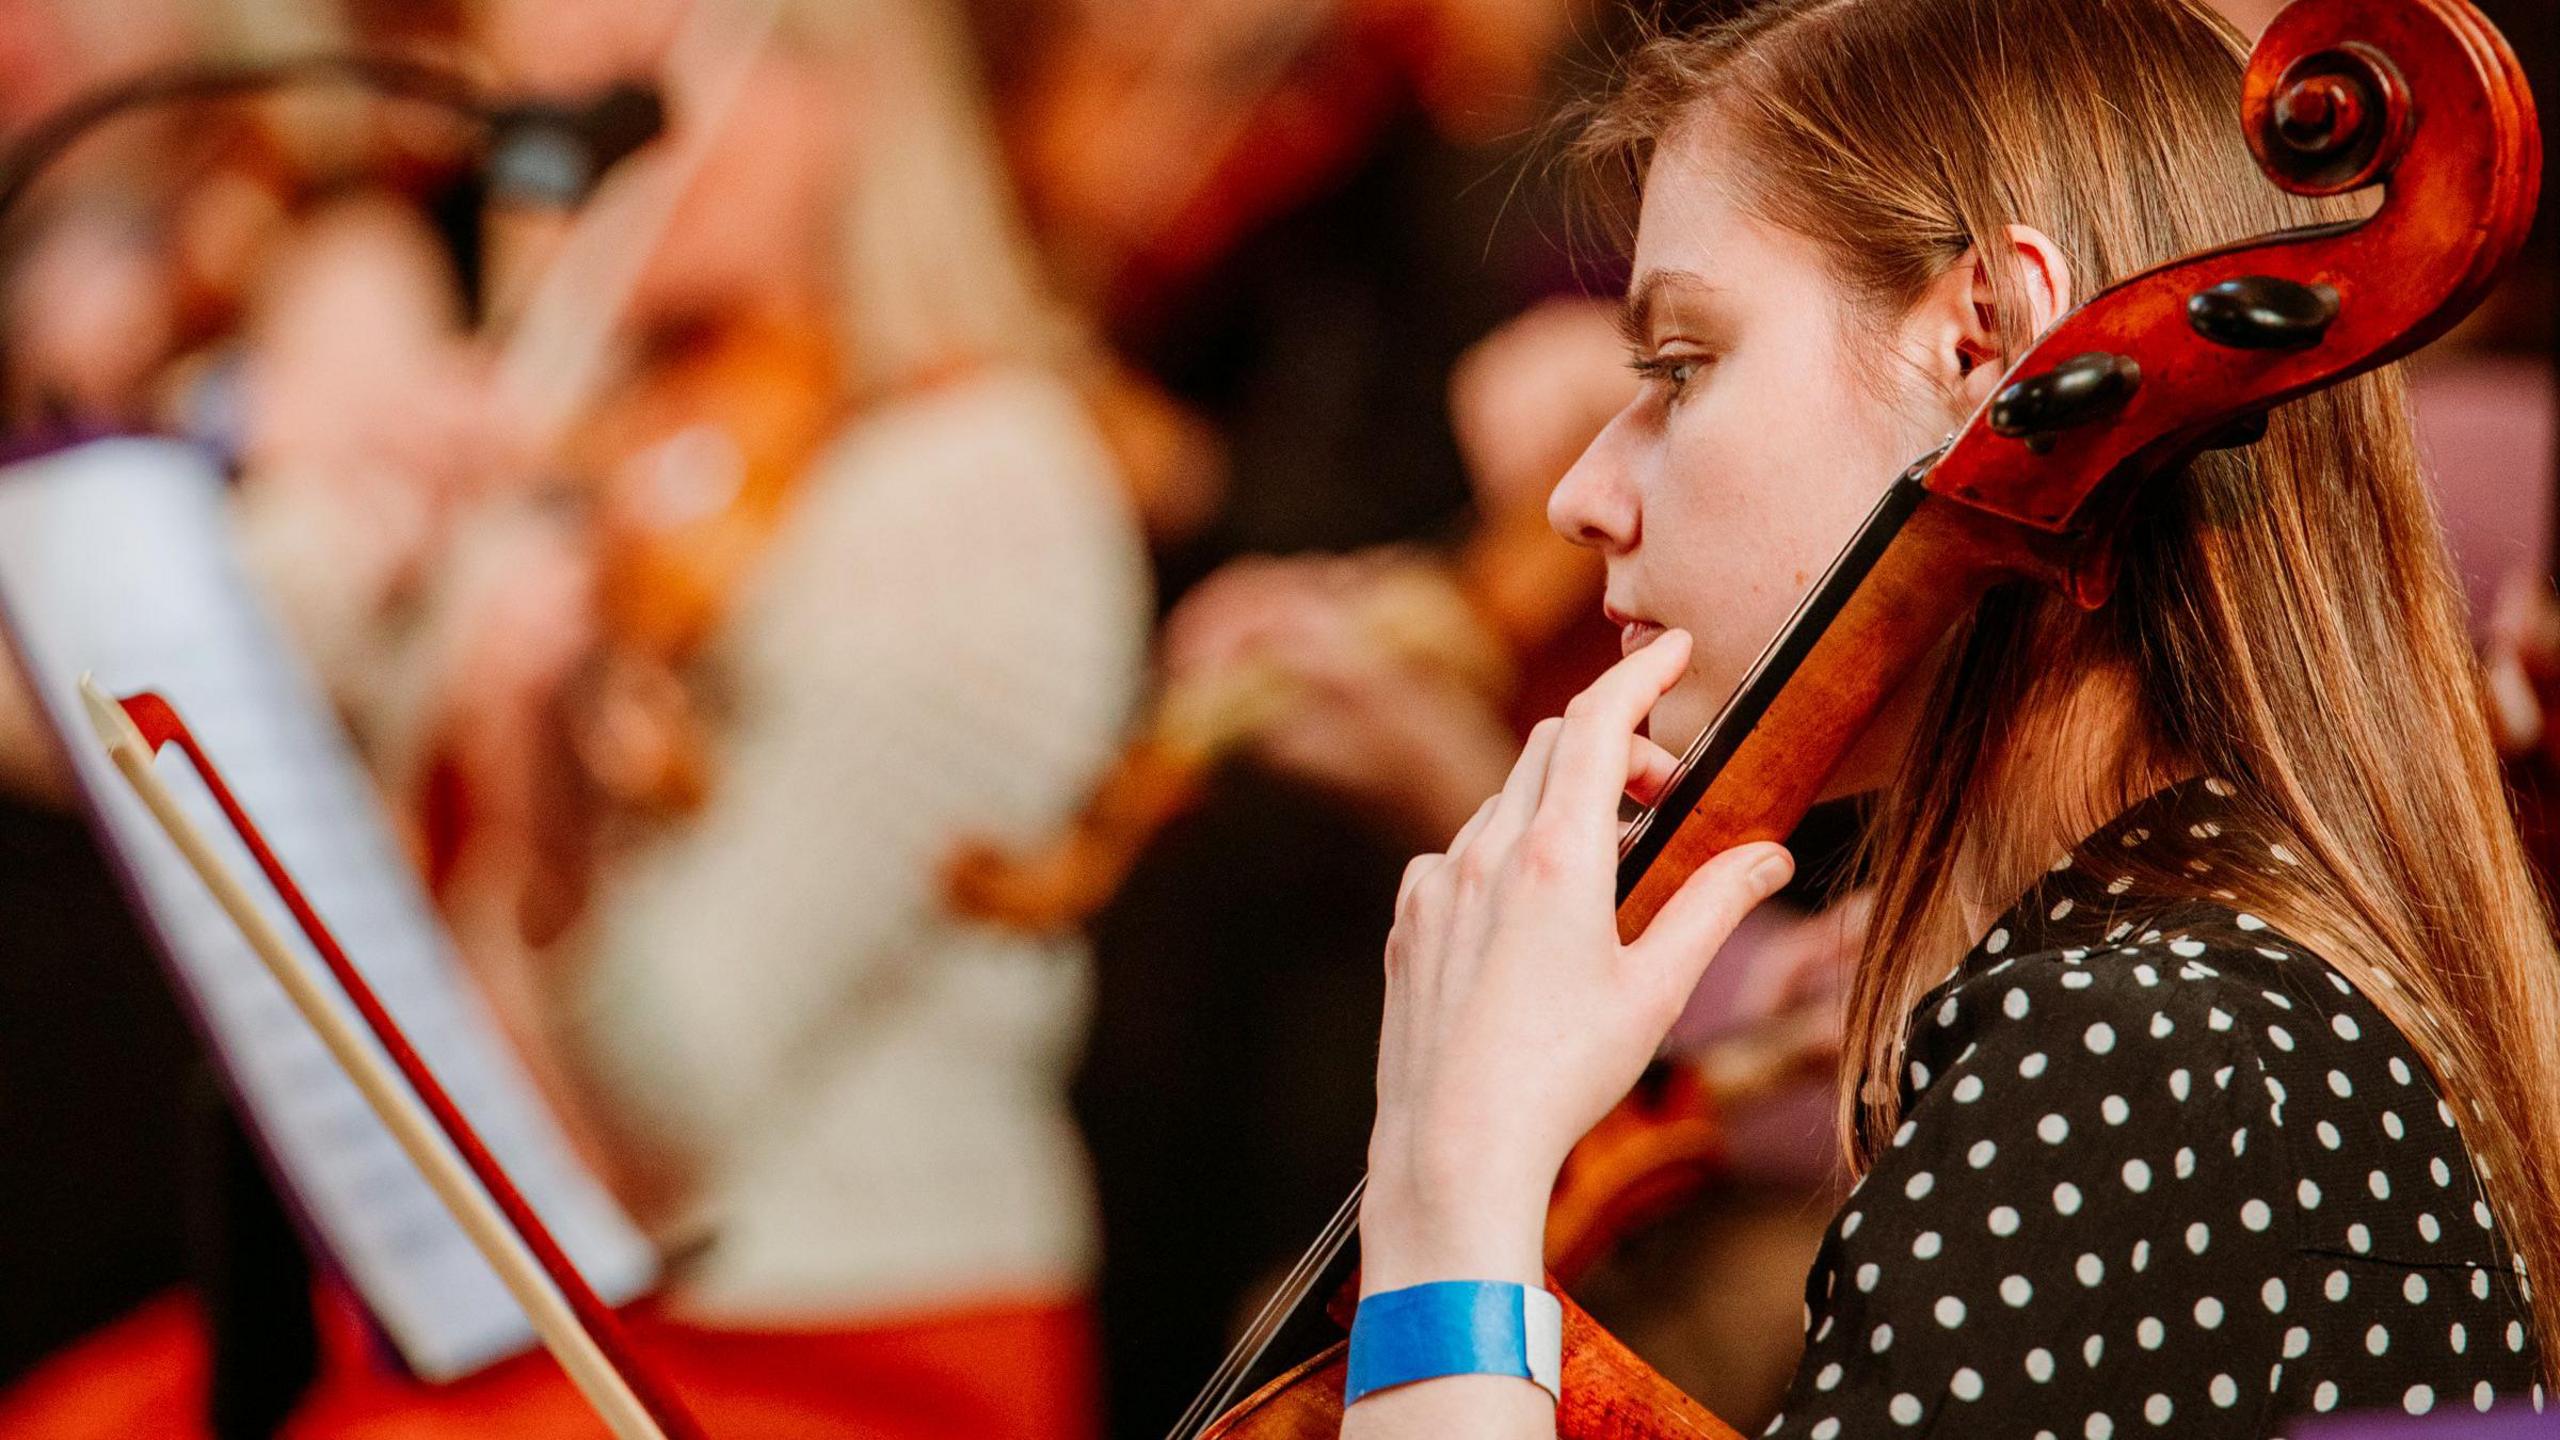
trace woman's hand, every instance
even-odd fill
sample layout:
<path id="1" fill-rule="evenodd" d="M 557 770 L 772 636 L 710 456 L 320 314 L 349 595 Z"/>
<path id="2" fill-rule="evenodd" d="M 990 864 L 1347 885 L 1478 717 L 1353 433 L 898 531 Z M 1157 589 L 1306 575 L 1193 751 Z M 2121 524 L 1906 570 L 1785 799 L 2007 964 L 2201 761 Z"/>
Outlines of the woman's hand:
<path id="1" fill-rule="evenodd" d="M 1521 515 L 1543 518 L 1546 503 L 1557 482 L 1640 387 L 1625 361 L 1625 346 L 1616 329 L 1616 303 L 1584 298 L 1547 300 L 1508 321 L 1471 347 L 1453 367 L 1449 388 L 1450 418 L 1481 514 L 1494 517 Z"/>
<path id="2" fill-rule="evenodd" d="M 1621 945 L 1615 925 L 1615 882 L 1620 794 L 1651 803 L 1670 779 L 1674 758 L 1637 732 L 1652 706 L 1684 673 L 1690 637 L 1673 630 L 1616 666 L 1532 735 L 1502 791 L 1466 824 L 1446 854 L 1420 857 L 1408 867 L 1386 956 L 1387 994 L 1369 1188 L 1363 1211 L 1365 1289 L 1372 1292 L 1440 1279 L 1542 1281 L 1540 1246 L 1547 1198 L 1566 1153 L 1638 1079 L 1714 953 L 1748 912 L 1787 881 L 1793 862 L 1780 845 L 1737 846 L 1694 874 L 1635 944 Z"/>
<path id="3" fill-rule="evenodd" d="M 1494 703 L 1449 667 L 1400 650 L 1380 637 L 1370 616 L 1379 590 L 1414 559 L 1391 551 L 1355 555 L 1258 558 L 1239 561 L 1204 581 L 1178 606 L 1165 627 L 1163 650 L 1167 681 L 1177 685 L 1246 666 L 1261 666 L 1287 678 L 1296 691 L 1294 702 L 1260 729 L 1251 747 L 1254 758 L 1273 771 L 1319 788 L 1373 814 L 1418 846 L 1443 846 L 1503 778 L 1516 739 Z"/>
<path id="4" fill-rule="evenodd" d="M 2527 569 L 2509 574 L 2499 588 L 2482 650 L 2489 685 L 2492 731 L 2502 755 L 2511 760 L 2537 754 L 2560 760 L 2560 735 L 2548 721 L 2560 696 L 2560 603 L 2547 576 Z"/>

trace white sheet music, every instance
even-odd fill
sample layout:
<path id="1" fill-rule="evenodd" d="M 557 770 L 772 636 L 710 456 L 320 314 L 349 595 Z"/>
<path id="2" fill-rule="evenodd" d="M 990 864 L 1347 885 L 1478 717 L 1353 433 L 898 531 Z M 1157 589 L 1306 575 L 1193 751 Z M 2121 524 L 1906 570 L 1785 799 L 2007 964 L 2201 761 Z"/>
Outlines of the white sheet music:
<path id="1" fill-rule="evenodd" d="M 533 1334 L 512 1300 L 93 741 L 75 685 L 85 670 L 116 694 L 155 689 L 175 703 L 323 918 L 575 1262 L 609 1303 L 629 1298 L 655 1281 L 651 1248 L 577 1160 L 477 997 L 459 977 L 449 943 L 397 846 L 345 735 L 235 560 L 220 477 L 200 453 L 169 441 L 111 439 L 0 470 L 0 609 L 74 761 L 106 846 L 131 879 L 208 1039 L 296 1202 L 417 1373 L 447 1379 L 528 1348 Z M 258 872 L 186 762 L 170 754 L 160 767 L 256 894 L 268 894 Z M 298 946 L 302 937 L 277 902 L 273 917 Z"/>

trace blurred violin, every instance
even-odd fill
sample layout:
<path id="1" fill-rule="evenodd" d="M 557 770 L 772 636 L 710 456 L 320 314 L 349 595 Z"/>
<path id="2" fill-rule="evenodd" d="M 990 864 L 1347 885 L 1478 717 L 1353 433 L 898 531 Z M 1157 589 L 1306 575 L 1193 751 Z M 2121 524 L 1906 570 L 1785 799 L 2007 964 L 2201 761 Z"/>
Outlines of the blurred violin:
<path id="1" fill-rule="evenodd" d="M 719 129 L 762 58 L 779 6 L 765 0 L 749 6 L 697 5 L 671 47 L 665 72 L 686 101 L 687 125 L 654 164 L 610 175 L 592 203 L 550 245 L 550 258 L 504 330 L 496 373 L 501 400 L 520 416 L 540 478 L 530 487 L 574 513 L 594 556 L 596 645 L 552 701 L 548 751 L 476 759 L 444 737 L 431 738 L 418 770 L 428 878 L 440 894 L 471 870 L 474 847 L 499 846 L 509 865 L 540 868 L 542 916 L 525 919 L 529 939 L 545 940 L 576 914 L 598 832 L 612 815 L 676 816 L 698 807 L 713 785 L 709 738 L 687 675 L 785 518 L 798 485 L 849 409 L 846 363 L 826 317 L 782 298 L 737 288 L 693 307 L 635 316 L 636 297 L 687 192 L 711 162 Z M 543 791 L 536 805 L 488 803 L 486 796 L 533 783 Z M 483 833 L 530 810 L 538 836 Z"/>
<path id="2" fill-rule="evenodd" d="M 1786 836 L 1887 699 L 1994 584 L 2032 579 L 2096 609 L 2114 589 L 2114 534 L 2149 485 L 2209 448 L 2253 442 L 2267 409 L 2395 360 L 2434 339 L 2475 306 L 2522 249 L 2533 215 L 2541 163 L 2532 100 L 2503 38 L 2464 0 L 2297 0 L 2264 33 L 2244 79 L 2243 127 L 2264 171 L 2288 192 L 2328 197 L 2386 184 L 2384 200 L 2365 220 L 2288 231 L 2171 262 L 2115 285 L 2051 327 L 1960 433 L 1897 480 L 1684 760 L 1663 801 L 1633 826 L 1620 850 L 1618 930 L 1633 939 L 1697 867 L 1735 845 Z M 1347 1219 L 1331 1227 L 1173 1433 L 1182 1440 L 1313 1440 L 1339 1433 L 1344 1347 L 1337 1345 L 1226 1409 L 1269 1341 L 1353 1235 Z M 1635 1440 L 1734 1434 L 1567 1303 L 1557 1433 L 1564 1440 Z"/>
<path id="3" fill-rule="evenodd" d="M 1516 127 L 1554 37 L 1575 7 L 1537 0 L 1184 0 L 1174 4 L 1077 5 L 1008 109 L 1008 138 L 1032 218 L 1046 236 L 1068 286 L 1116 321 L 1149 314 L 1208 270 L 1255 228 L 1319 192 L 1347 171 L 1403 108 L 1418 99 L 1442 130 L 1470 140 Z"/>
<path id="4" fill-rule="evenodd" d="M 656 331 L 639 350 L 631 369 L 562 444 L 551 483 L 576 513 L 593 558 L 595 642 L 547 706 L 552 740 L 542 753 L 499 758 L 501 768 L 536 767 L 538 836 L 499 839 L 531 846 L 523 860 L 547 874 L 535 896 L 541 913 L 522 915 L 527 937 L 539 944 L 575 918 L 601 831 L 614 816 L 674 818 L 697 810 L 714 786 L 713 737 L 691 672 L 785 520 L 798 487 L 849 408 L 834 336 L 819 324 L 743 309 Z M 424 766 L 420 806 L 430 886 L 441 892 L 468 868 L 471 848 L 489 841 L 483 787 L 528 784 L 528 777 L 486 774 L 463 749 L 435 748 Z"/>
<path id="5" fill-rule="evenodd" d="M 597 605 L 607 644 L 580 690 L 588 713 L 574 737 L 587 773 L 621 806 L 661 812 L 690 811 L 708 792 L 708 762 L 678 675 L 711 638 L 781 521 L 800 481 L 845 418 L 845 377 L 832 335 L 810 321 L 748 312 L 704 321 L 651 337 L 649 352 L 570 445 L 566 466 L 590 477 L 599 559 Z"/>

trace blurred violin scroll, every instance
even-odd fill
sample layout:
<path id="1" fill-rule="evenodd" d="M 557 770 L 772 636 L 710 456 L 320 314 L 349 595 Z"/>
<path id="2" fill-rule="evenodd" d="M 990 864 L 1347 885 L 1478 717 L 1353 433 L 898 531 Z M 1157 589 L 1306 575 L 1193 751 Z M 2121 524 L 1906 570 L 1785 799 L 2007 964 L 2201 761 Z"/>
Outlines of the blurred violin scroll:
<path id="1" fill-rule="evenodd" d="M 1032 213 L 1067 284 L 1115 324 L 1150 314 L 1261 223 L 1321 190 L 1412 100 L 1438 129 L 1463 142 L 1478 142 L 1525 127 L 1540 93 L 1540 72 L 1582 5 L 1524 0 L 1133 0 L 1124 4 L 1068 4 L 1010 109 L 1008 142 Z"/>

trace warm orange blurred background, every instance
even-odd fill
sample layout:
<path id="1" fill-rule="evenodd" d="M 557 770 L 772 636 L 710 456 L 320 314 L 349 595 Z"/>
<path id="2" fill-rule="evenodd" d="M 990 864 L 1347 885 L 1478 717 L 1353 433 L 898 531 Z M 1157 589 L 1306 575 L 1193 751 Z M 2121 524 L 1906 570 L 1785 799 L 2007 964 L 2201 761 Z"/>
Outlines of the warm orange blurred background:
<path id="1" fill-rule="evenodd" d="M 1554 120 L 1646 23 L 1621 0 L 0 0 L 0 145 L 83 92 L 154 66 L 360 49 L 430 59 L 505 97 L 580 106 L 624 82 L 660 96 L 665 132 L 567 200 L 539 187 L 560 136 L 494 152 L 449 113 L 341 88 L 135 112 L 75 148 L 0 226 L 0 397 L 14 455 L 113 432 L 183 435 L 222 459 L 229 544 L 328 699 L 490 1017 L 582 1160 L 655 1244 L 663 1273 L 632 1322 L 721 1435 L 1159 1436 L 1362 1168 L 1378 1007 L 1377 960 L 1403 860 L 1441 845 L 1505 773 L 1519 734 L 1616 655 L 1587 559 L 1543 528 L 1545 493 L 1631 388 L 1607 315 L 1622 261 L 1577 206 Z M 538 1355 L 436 1387 L 407 1377 L 261 1152 L 81 816 L 60 750 L 13 686 L 0 721 L 0 1435 L 600 1435 Z M 1678 1040 L 1724 1092 L 1699 1192 L 1595 1256 L 1578 1293 L 1657 1364 L 1748 1433 L 1766 1419 L 1795 1362 L 1797 1295 L 1835 1184 L 1822 1024 L 1859 911 L 1854 877 L 1816 866 L 1712 974 Z M 2548 240 L 2478 320 L 2415 363 L 2419 416 L 2491 660 L 2519 675 L 2551 636 L 2555 269 Z M 2550 0 L 2483 0 L 2560 102 Z M 1845 855 L 1855 814 L 1800 837 L 1800 853 Z M 2519 748 L 2539 726 L 2531 684 L 2507 691 Z M 1726 6 L 1689 0 L 1651 23 L 1695 23 Z M 2281 5 L 2224 0 L 2245 32 Z"/>

